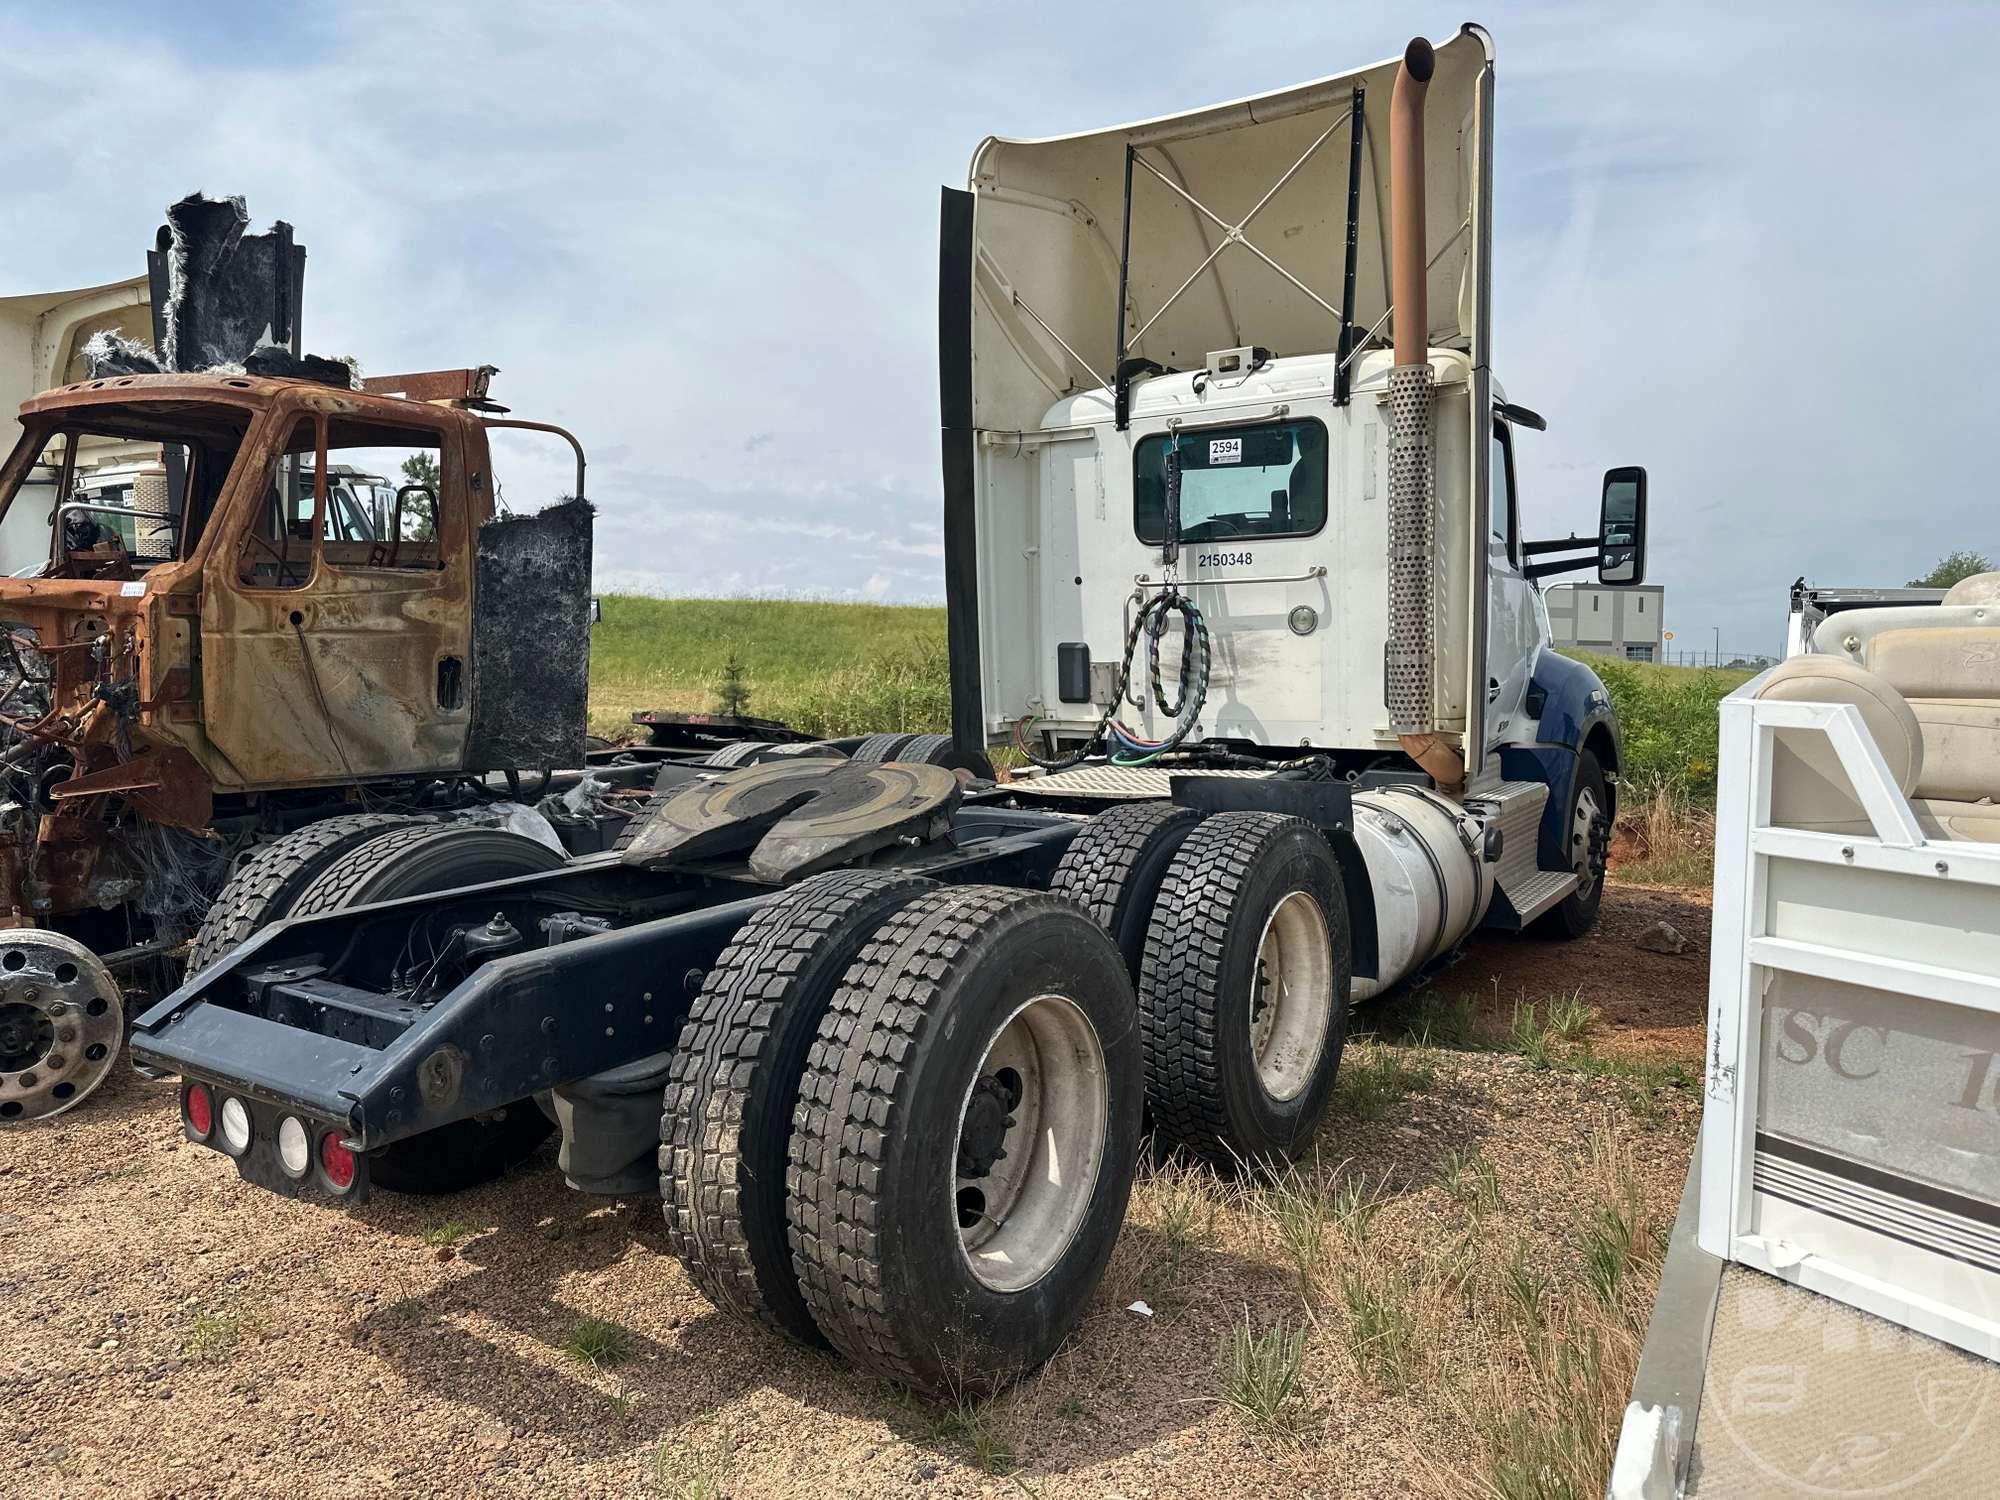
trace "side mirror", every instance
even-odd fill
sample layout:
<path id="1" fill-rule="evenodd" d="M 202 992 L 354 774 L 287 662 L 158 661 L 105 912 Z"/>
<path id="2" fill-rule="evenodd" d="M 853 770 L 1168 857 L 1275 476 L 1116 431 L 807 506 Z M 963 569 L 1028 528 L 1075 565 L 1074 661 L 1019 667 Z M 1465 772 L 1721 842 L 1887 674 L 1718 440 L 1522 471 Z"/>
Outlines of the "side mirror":
<path id="1" fill-rule="evenodd" d="M 1647 476 L 1645 468 L 1631 466 L 1608 469 L 1603 478 L 1599 528 L 1598 582 L 1603 586 L 1631 586 L 1643 583 L 1645 571 Z"/>

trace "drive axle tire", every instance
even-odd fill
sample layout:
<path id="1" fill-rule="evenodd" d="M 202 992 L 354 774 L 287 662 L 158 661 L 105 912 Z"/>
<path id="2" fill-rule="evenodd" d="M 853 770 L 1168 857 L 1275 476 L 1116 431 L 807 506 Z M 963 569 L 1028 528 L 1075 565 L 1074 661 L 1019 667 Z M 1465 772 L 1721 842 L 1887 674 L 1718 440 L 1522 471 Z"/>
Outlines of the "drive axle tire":
<path id="1" fill-rule="evenodd" d="M 389 831 L 330 865 L 301 893 L 290 915 L 308 915 L 477 884 L 516 875 L 553 869 L 566 862 L 561 854 L 537 840 L 496 828 L 425 824 Z M 369 1175 L 374 1186 L 412 1195 L 437 1195 L 459 1191 L 493 1180 L 534 1152 L 555 1126 L 531 1098 L 430 1130 L 371 1152 Z"/>
<path id="2" fill-rule="evenodd" d="M 1172 858 L 1204 814 L 1167 802 L 1140 802 L 1119 806 L 1092 818 L 1077 835 L 1060 860 L 1048 889 L 1077 902 L 1109 932 L 1125 957 L 1129 973 L 1137 984 L 1153 906 Z"/>
<path id="3" fill-rule="evenodd" d="M 301 892 L 331 863 L 380 835 L 418 821 L 403 815 L 363 813 L 327 818 L 291 832 L 255 852 L 223 887 L 198 931 L 187 961 L 187 975 L 197 974 L 266 925 L 285 916 Z"/>
<path id="4" fill-rule="evenodd" d="M 1344 1044 L 1351 972 L 1350 932 L 1343 887 L 1332 850 L 1316 828 L 1301 819 L 1260 812 L 1228 812 L 1209 816 L 1187 836 L 1167 871 L 1149 927 L 1138 993 L 1148 1101 L 1161 1142 L 1184 1147 L 1220 1168 L 1290 1159 L 1307 1146 L 1329 1100 Z"/>
<path id="5" fill-rule="evenodd" d="M 769 748 L 767 741 L 742 740 L 730 744 L 710 754 L 704 764 L 713 767 L 730 767 L 749 764 L 757 754 Z"/>
<path id="6" fill-rule="evenodd" d="M 287 916 L 306 916 L 554 869 L 565 863 L 565 856 L 540 841 L 499 828 L 427 823 L 390 831 L 358 847 L 327 867 L 302 891 Z"/>
<path id="7" fill-rule="evenodd" d="M 660 1184 L 670 1244 L 697 1288 L 721 1310 L 809 1345 L 826 1345 L 797 1287 L 787 1240 L 785 1177 L 800 1079 L 828 1001 L 862 947 L 891 913 L 937 885 L 927 878 L 885 871 L 834 871 L 807 879 L 753 913 L 710 969 L 683 1028 L 664 1094 L 659 1153 Z"/>
<path id="8" fill-rule="evenodd" d="M 1080 1321 L 1113 1248 L 1129 1195 L 1137 1155 L 1142 1097 L 1139 1051 L 1123 960 L 1105 932 L 1069 901 L 1018 889 L 968 885 L 920 895 L 886 920 L 845 975 L 821 1020 L 800 1087 L 788 1177 L 791 1256 L 801 1292 L 821 1332 L 857 1366 L 925 1392 L 963 1398 L 996 1390 L 1044 1363 Z"/>
<path id="9" fill-rule="evenodd" d="M 950 734 L 915 735 L 900 748 L 894 758 L 900 762 L 933 765 L 955 770 L 966 770 L 978 779 L 995 780 L 994 768 L 986 755 L 977 749 L 961 751 Z"/>
<path id="10" fill-rule="evenodd" d="M 783 758 L 810 758 L 843 760 L 848 758 L 845 752 L 836 745 L 825 741 L 808 741 L 804 742 L 788 742 L 769 747 L 764 754 L 758 757 L 759 761 Z"/>
<path id="11" fill-rule="evenodd" d="M 883 763 L 900 759 L 899 753 L 916 735 L 893 733 L 876 733 L 868 736 L 856 748 L 850 758 L 857 763 Z"/>
<path id="12" fill-rule="evenodd" d="M 1587 935 L 1596 926 L 1603 897 L 1611 831 L 1612 802 L 1604 774 L 1595 754 L 1587 749 L 1578 753 L 1564 829 L 1565 851 L 1579 876 L 1579 886 L 1553 908 L 1530 925 L 1529 931 L 1540 937 L 1569 941 Z"/>

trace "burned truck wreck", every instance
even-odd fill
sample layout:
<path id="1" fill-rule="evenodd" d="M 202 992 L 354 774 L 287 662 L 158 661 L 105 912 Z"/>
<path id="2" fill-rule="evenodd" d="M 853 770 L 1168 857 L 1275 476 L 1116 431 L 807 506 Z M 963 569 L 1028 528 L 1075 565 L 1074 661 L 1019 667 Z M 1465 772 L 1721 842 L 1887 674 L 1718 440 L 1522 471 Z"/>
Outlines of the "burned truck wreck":
<path id="1" fill-rule="evenodd" d="M 158 991 L 179 982 L 183 950 L 239 867 L 330 821 L 374 830 L 506 800 L 504 780 L 584 763 L 591 523 L 581 445 L 562 429 L 506 419 L 488 394 L 491 367 L 358 380 L 347 362 L 301 355 L 296 331 L 304 258 L 287 225 L 249 237 L 241 201 L 176 203 L 152 258 L 156 348 L 98 340 L 98 375 L 30 398 L 0 475 L 0 508 L 49 504 L 49 557 L 32 575 L 0 578 L 0 1003 L 0 1124 L 59 1113 L 101 1083 L 122 1041 L 123 987 Z M 527 428 L 566 440 L 576 455 L 574 492 L 537 516 L 500 515 L 488 432 L 497 427 Z M 158 456 L 114 499 L 85 483 L 100 454 Z M 320 835 L 313 851 L 337 851 L 341 838 Z"/>

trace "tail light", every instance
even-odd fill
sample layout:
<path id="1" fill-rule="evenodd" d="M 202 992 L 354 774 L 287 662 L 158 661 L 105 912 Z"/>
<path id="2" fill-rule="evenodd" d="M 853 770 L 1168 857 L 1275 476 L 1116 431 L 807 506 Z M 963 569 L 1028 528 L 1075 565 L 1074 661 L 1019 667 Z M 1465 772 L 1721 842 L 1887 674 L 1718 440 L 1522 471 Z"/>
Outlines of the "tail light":
<path id="1" fill-rule="evenodd" d="M 191 1133 L 198 1139 L 208 1139 L 213 1127 L 213 1106 L 210 1092 L 206 1085 L 196 1082 L 188 1085 L 184 1094 L 184 1119 Z"/>
<path id="2" fill-rule="evenodd" d="M 292 1178 L 304 1178 L 311 1164 L 311 1138 L 303 1122 L 295 1116 L 285 1116 L 280 1121 L 277 1131 L 277 1149 L 281 1167 Z"/>
<path id="3" fill-rule="evenodd" d="M 219 1129 L 223 1148 L 232 1155 L 241 1156 L 249 1148 L 252 1132 L 251 1118 L 247 1107 L 241 1099 L 233 1096 L 225 1096 L 217 1113 L 219 1117 Z"/>
<path id="4" fill-rule="evenodd" d="M 342 1143 L 337 1132 L 329 1132 L 321 1138 L 319 1152 L 321 1169 L 327 1183 L 335 1192 L 346 1192 L 354 1185 L 357 1166 L 355 1153 Z"/>

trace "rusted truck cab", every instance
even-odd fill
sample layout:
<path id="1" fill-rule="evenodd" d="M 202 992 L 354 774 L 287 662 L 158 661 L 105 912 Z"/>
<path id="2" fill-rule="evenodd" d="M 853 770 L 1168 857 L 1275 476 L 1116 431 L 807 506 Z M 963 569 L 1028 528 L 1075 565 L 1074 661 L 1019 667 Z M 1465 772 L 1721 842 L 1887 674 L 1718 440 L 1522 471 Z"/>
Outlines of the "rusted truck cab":
<path id="1" fill-rule="evenodd" d="M 122 846 L 134 823 L 206 833 L 225 817 L 270 820 L 272 805 L 337 796 L 366 783 L 549 764 L 582 736 L 581 676 L 571 702 L 548 702 L 542 687 L 488 671 L 484 704 L 475 691 L 475 596 L 496 509 L 488 427 L 484 414 L 484 371 L 468 375 L 456 398 L 423 399 L 307 381 L 220 373 L 115 376 L 68 385 L 23 403 L 21 435 L 0 474 L 0 521 L 12 503 L 46 503 L 47 483 L 22 493 L 31 473 L 56 473 L 50 559 L 38 576 L 0 578 L 0 778 L 0 922 L 40 926 L 57 914 L 118 906 L 161 872 Z M 159 442 L 169 482 L 132 503 L 136 521 L 84 499 L 79 481 L 95 449 Z M 578 501 L 584 563 L 561 578 L 533 579 L 503 568 L 486 580 L 497 619 L 554 608 L 568 621 L 587 611 L 588 508 Z M 329 486 L 328 473 L 346 462 L 389 477 L 396 488 Z M 588 651 L 586 639 L 548 642 L 554 651 Z M 520 720 L 537 715 L 540 737 L 518 734 Z M 501 596 L 510 585 L 523 595 L 513 610 Z M 480 734 L 481 711 L 502 727 Z M 544 516 L 500 523 L 533 528 Z"/>

